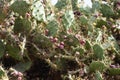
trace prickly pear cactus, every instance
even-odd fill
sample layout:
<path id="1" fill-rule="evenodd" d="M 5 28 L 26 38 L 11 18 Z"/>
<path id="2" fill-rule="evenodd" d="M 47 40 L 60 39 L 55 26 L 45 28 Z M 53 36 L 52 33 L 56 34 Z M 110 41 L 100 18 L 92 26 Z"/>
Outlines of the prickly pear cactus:
<path id="1" fill-rule="evenodd" d="M 102 4 L 101 6 L 101 10 L 100 8 L 102 14 L 103 14 L 104 17 L 109 17 L 114 15 L 114 12 L 111 7 L 107 4 Z"/>
<path id="2" fill-rule="evenodd" d="M 100 60 L 102 60 L 104 57 L 104 51 L 102 47 L 98 44 L 95 44 L 93 47 L 94 56 Z"/>
<path id="3" fill-rule="evenodd" d="M 120 75 L 120 68 L 109 68 L 109 74 L 112 75 Z"/>
<path id="4" fill-rule="evenodd" d="M 21 15 L 25 15 L 25 13 L 29 11 L 30 7 L 30 5 L 25 2 L 27 1 L 17 0 L 10 6 L 10 10 L 11 10 Z"/>
<path id="5" fill-rule="evenodd" d="M 13 67 L 18 71 L 21 72 L 24 72 L 30 68 L 32 64 L 31 62 L 21 62 L 17 64 Z"/>
<path id="6" fill-rule="evenodd" d="M 49 22 L 46 27 L 47 28 L 49 32 L 48 35 L 50 36 L 54 36 L 56 33 L 57 35 L 58 27 L 59 29 L 57 21 L 53 20 L 54 21 Z"/>
<path id="7" fill-rule="evenodd" d="M 83 26 L 84 25 L 88 24 L 88 20 L 86 16 L 81 16 L 80 18 L 80 22 Z"/>
<path id="8" fill-rule="evenodd" d="M 104 63 L 99 61 L 94 61 L 90 64 L 89 68 L 91 73 L 92 72 L 98 71 L 103 72 L 104 71 L 106 67 Z"/>
<path id="9" fill-rule="evenodd" d="M 15 59 L 17 60 L 21 60 L 22 58 L 22 54 L 21 56 L 20 50 L 18 46 L 6 45 L 6 49 L 8 52 L 9 56 L 10 56 Z"/>
<path id="10" fill-rule="evenodd" d="M 74 20 L 74 15 L 72 10 L 67 10 L 64 16 L 63 17 L 62 21 L 64 26 L 66 30 L 68 30 L 72 24 Z"/>
<path id="11" fill-rule="evenodd" d="M 44 49 L 45 48 L 51 47 L 52 49 L 52 44 L 50 40 L 50 39 L 43 35 L 39 34 L 37 34 L 33 39 L 33 41 L 36 45 L 37 43 L 37 46 Z"/>
<path id="12" fill-rule="evenodd" d="M 78 45 L 79 41 L 76 37 L 72 35 L 68 35 L 66 41 L 65 39 L 65 43 L 69 46 L 74 46 L 79 45 L 79 43 Z"/>
<path id="13" fill-rule="evenodd" d="M 92 10 L 95 11 L 100 9 L 101 7 L 101 5 L 99 1 L 94 1 L 92 5 Z"/>
<path id="14" fill-rule="evenodd" d="M 98 20 L 96 26 L 97 28 L 101 28 L 101 27 L 105 26 L 109 28 L 109 26 L 107 22 L 103 19 L 99 19 L 101 20 Z"/>
<path id="15" fill-rule="evenodd" d="M 32 15 L 36 20 L 41 21 L 46 21 L 45 12 L 45 10 L 43 4 L 42 5 L 41 1 L 37 1 L 33 3 L 32 6 Z"/>
<path id="16" fill-rule="evenodd" d="M 119 32 L 120 26 L 120 0 L 0 0 L 0 64 L 7 69 L 8 77 L 12 80 L 32 80 L 36 79 L 43 80 L 69 80 L 67 79 L 74 80 L 104 80 L 102 79 L 108 80 L 113 76 L 120 75 L 119 62 L 120 64 L 120 47 L 119 42 L 120 36 L 119 38 L 120 30 Z M 5 71 L 0 66 L 0 80 L 9 80 L 2 78 Z M 9 70 L 8 67 L 16 68 L 12 70 Z M 14 73 L 10 73 L 15 71 L 18 71 Z M 90 4 L 86 3 L 90 2 Z M 113 64 L 117 66 L 113 66 Z"/>
<path id="17" fill-rule="evenodd" d="M 20 18 L 19 16 L 15 21 L 14 30 L 15 33 L 29 33 L 29 32 L 31 29 L 31 22 L 29 20 Z"/>
<path id="18" fill-rule="evenodd" d="M 67 3 L 68 0 L 58 0 L 57 4 L 54 6 L 59 10 L 60 10 L 66 7 Z"/>
<path id="19" fill-rule="evenodd" d="M 77 5 L 79 4 L 78 1 L 79 0 L 71 0 L 72 2 L 72 7 L 74 11 L 79 9 Z"/>

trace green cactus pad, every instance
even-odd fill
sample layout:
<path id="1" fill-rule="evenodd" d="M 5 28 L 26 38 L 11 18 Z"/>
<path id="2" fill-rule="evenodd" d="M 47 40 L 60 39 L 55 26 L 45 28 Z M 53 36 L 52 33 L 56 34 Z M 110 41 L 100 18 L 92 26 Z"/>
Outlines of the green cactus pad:
<path id="1" fill-rule="evenodd" d="M 103 25 L 107 27 L 108 29 L 109 26 L 107 22 L 105 20 L 101 19 L 97 21 L 97 23 L 96 27 L 98 28 L 102 28 L 103 26 Z"/>
<path id="2" fill-rule="evenodd" d="M 106 67 L 104 63 L 99 61 L 94 61 L 90 64 L 89 68 L 91 73 L 92 72 L 98 71 L 103 72 L 104 71 Z"/>
<path id="3" fill-rule="evenodd" d="M 15 65 L 14 67 L 17 71 L 24 72 L 30 68 L 32 64 L 32 63 L 28 61 L 29 62 L 21 62 Z"/>
<path id="4" fill-rule="evenodd" d="M 36 20 L 41 21 L 46 21 L 45 12 L 43 4 L 42 5 L 41 1 L 35 1 L 37 2 L 33 3 L 32 8 L 32 15 Z"/>
<path id="5" fill-rule="evenodd" d="M 112 75 L 120 75 L 120 68 L 109 68 L 109 74 Z"/>
<path id="6" fill-rule="evenodd" d="M 79 45 L 79 41 L 76 37 L 72 35 L 68 35 L 66 40 L 65 41 L 66 44 L 70 46 L 75 46 Z"/>
<path id="7" fill-rule="evenodd" d="M 88 20 L 86 16 L 81 16 L 80 19 L 80 23 L 83 25 L 87 25 L 88 24 Z"/>
<path id="8" fill-rule="evenodd" d="M 14 31 L 16 33 L 28 33 L 31 29 L 31 22 L 29 20 L 25 19 L 18 18 L 15 20 Z"/>
<path id="9" fill-rule="evenodd" d="M 52 36 L 56 35 L 57 33 L 58 28 L 58 24 L 57 21 L 56 21 L 52 20 L 54 21 L 49 22 L 46 27 L 49 31 L 49 35 Z"/>
<path id="10" fill-rule="evenodd" d="M 104 57 L 104 51 L 102 47 L 98 44 L 95 44 L 93 47 L 94 56 L 100 60 L 102 60 Z"/>
<path id="11" fill-rule="evenodd" d="M 45 48 L 43 49 L 48 48 L 52 48 L 52 44 L 50 40 L 50 39 L 43 35 L 39 34 L 38 34 L 33 38 L 33 42 L 38 46 L 36 47 Z"/>
<path id="12" fill-rule="evenodd" d="M 92 11 L 99 11 L 101 7 L 100 2 L 98 1 L 94 1 L 92 7 Z"/>
<path id="13" fill-rule="evenodd" d="M 66 30 L 68 30 L 72 24 L 74 20 L 74 15 L 72 10 L 67 10 L 65 14 L 62 19 L 63 24 Z"/>
<path id="14" fill-rule="evenodd" d="M 17 60 L 21 60 L 22 59 L 22 55 L 20 54 L 20 50 L 18 46 L 7 45 L 6 47 L 6 51 L 7 50 L 9 55 L 13 58 Z"/>
<path id="15" fill-rule="evenodd" d="M 102 14 L 103 14 L 104 17 L 110 17 L 114 15 L 114 13 L 111 7 L 107 4 L 102 4 L 101 6 L 101 10 L 100 8 Z"/>
<path id="16" fill-rule="evenodd" d="M 16 0 L 10 7 L 11 10 L 21 15 L 25 15 L 25 13 L 29 11 L 29 9 L 30 5 L 25 2 L 27 1 Z"/>
<path id="17" fill-rule="evenodd" d="M 57 4 L 54 6 L 59 9 L 57 10 L 60 10 L 66 7 L 67 5 L 67 1 L 69 0 L 58 0 Z"/>

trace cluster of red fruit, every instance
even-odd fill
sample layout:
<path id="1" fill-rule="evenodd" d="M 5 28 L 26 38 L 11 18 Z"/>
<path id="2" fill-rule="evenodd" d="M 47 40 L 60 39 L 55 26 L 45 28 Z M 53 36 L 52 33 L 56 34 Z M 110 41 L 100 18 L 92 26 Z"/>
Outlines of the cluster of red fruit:
<path id="1" fill-rule="evenodd" d="M 53 42 L 56 48 L 64 49 L 65 45 L 63 41 L 61 42 L 58 41 L 58 38 L 54 37 L 51 36 L 50 38 L 51 42 Z"/>
<path id="2" fill-rule="evenodd" d="M 22 80 L 23 76 L 23 73 L 22 73 L 18 71 L 14 71 L 10 74 L 13 75 L 15 77 L 17 77 L 17 80 Z"/>

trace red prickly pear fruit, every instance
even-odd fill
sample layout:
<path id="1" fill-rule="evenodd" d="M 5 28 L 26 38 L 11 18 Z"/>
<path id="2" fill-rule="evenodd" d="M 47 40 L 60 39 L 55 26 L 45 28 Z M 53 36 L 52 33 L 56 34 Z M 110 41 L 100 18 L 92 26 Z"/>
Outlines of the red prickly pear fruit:
<path id="1" fill-rule="evenodd" d="M 18 77 L 17 80 L 22 80 L 22 77 Z"/>
<path id="2" fill-rule="evenodd" d="M 16 71 L 15 71 L 11 73 L 11 75 L 16 76 L 18 76 L 18 72 Z"/>
<path id="3" fill-rule="evenodd" d="M 45 31 L 45 35 L 48 35 L 49 31 L 47 28 Z"/>
<path id="4" fill-rule="evenodd" d="M 60 45 L 64 45 L 64 42 L 60 42 Z"/>
<path id="5" fill-rule="evenodd" d="M 54 38 L 53 41 L 53 42 L 57 42 L 58 40 L 58 38 Z"/>
<path id="6" fill-rule="evenodd" d="M 21 77 L 24 75 L 20 72 L 18 72 L 18 76 Z"/>
<path id="7" fill-rule="evenodd" d="M 80 44 L 83 45 L 85 45 L 85 41 L 84 40 L 80 40 Z"/>
<path id="8" fill-rule="evenodd" d="M 26 13 L 26 18 L 30 18 L 31 14 L 30 13 Z"/>
<path id="9" fill-rule="evenodd" d="M 61 49 L 64 49 L 64 45 L 59 45 L 60 50 Z"/>

